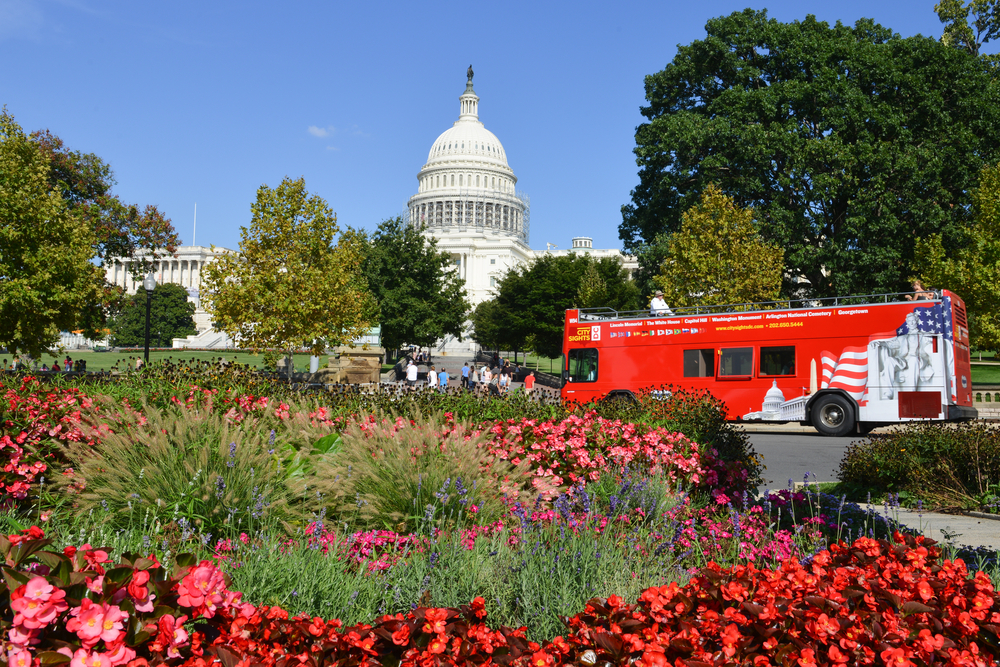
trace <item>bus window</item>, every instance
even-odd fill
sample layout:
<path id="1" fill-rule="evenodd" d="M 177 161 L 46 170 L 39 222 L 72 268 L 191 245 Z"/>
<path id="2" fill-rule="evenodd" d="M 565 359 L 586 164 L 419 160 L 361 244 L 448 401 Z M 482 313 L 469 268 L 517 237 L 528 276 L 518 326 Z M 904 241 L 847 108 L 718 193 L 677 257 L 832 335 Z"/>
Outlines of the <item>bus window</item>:
<path id="1" fill-rule="evenodd" d="M 718 373 L 719 377 L 748 377 L 752 375 L 752 368 L 753 348 L 749 347 L 742 348 L 724 348 L 719 351 L 720 359 Z"/>
<path id="2" fill-rule="evenodd" d="M 714 363 L 715 349 L 683 350 L 683 361 L 684 377 L 714 377 Z"/>
<path id="3" fill-rule="evenodd" d="M 568 360 L 569 382 L 595 382 L 598 378 L 598 349 L 569 349 Z"/>
<path id="4" fill-rule="evenodd" d="M 795 350 L 794 346 L 784 346 L 780 347 L 760 347 L 760 365 L 759 374 L 762 376 L 783 376 L 795 374 Z"/>

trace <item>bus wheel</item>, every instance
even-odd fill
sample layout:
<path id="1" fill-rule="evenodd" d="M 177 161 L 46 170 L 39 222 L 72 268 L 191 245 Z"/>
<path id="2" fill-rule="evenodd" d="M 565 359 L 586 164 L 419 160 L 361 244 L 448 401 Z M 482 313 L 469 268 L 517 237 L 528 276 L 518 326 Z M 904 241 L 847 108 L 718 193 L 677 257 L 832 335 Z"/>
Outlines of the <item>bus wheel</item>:
<path id="1" fill-rule="evenodd" d="M 812 409 L 812 420 L 814 427 L 824 436 L 844 436 L 850 434 L 854 429 L 853 408 L 845 398 L 837 394 L 829 394 L 820 398 Z"/>

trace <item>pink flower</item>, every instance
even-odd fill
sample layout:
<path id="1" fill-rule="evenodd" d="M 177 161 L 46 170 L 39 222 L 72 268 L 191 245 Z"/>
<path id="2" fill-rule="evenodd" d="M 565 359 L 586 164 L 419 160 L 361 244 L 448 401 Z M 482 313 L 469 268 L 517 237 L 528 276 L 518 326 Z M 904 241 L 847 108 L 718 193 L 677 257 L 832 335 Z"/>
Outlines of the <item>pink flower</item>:
<path id="1" fill-rule="evenodd" d="M 111 663 L 106 654 L 96 652 L 92 653 L 85 649 L 81 648 L 76 651 L 70 664 L 70 667 L 111 667 Z"/>
<path id="2" fill-rule="evenodd" d="M 81 606 L 73 609 L 70 613 L 73 618 L 69 620 L 66 626 L 68 631 L 76 633 L 86 647 L 92 647 L 100 638 L 103 632 L 104 610 L 102 606 L 94 604 L 89 598 L 84 598 L 81 602 Z M 74 657 L 74 662 L 79 656 L 79 650 Z"/>
<path id="3" fill-rule="evenodd" d="M 205 617 L 211 618 L 214 614 L 216 608 L 225 602 L 226 587 L 222 572 L 209 561 L 205 560 L 197 566 L 190 569 L 189 573 L 178 586 L 178 604 L 187 607 L 200 609 Z"/>
<path id="4" fill-rule="evenodd" d="M 8 653 L 8 663 L 9 667 L 31 667 L 32 663 L 32 656 L 29 650 L 21 648 L 22 649 L 11 649 Z"/>
<path id="5" fill-rule="evenodd" d="M 103 604 L 104 614 L 102 625 L 102 631 L 100 637 L 106 644 L 110 644 L 118 640 L 121 635 L 124 623 L 128 619 L 128 614 L 116 606 L 111 606 Z"/>

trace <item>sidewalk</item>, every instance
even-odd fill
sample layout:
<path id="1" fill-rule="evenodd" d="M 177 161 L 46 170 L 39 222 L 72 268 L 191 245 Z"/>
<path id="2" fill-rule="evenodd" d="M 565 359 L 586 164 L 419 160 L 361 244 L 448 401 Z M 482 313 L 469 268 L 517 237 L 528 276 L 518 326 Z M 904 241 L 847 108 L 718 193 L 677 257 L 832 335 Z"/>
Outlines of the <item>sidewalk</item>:
<path id="1" fill-rule="evenodd" d="M 976 547 L 985 547 L 1000 551 L 1000 515 L 988 515 L 977 513 L 973 515 L 954 515 L 931 512 L 919 513 L 915 510 L 902 508 L 889 508 L 888 517 L 917 530 L 940 543 L 951 541 L 957 545 Z M 886 517 L 885 506 L 868 504 L 868 508 Z"/>

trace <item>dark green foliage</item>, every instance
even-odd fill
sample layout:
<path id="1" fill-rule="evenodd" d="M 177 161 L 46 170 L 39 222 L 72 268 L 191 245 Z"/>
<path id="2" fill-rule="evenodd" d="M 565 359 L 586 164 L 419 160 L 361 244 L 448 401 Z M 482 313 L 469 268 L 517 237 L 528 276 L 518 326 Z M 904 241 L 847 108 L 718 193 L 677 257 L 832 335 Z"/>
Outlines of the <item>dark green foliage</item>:
<path id="1" fill-rule="evenodd" d="M 364 241 L 364 258 L 361 269 L 378 304 L 383 348 L 391 350 L 401 349 L 405 344 L 426 347 L 449 335 L 459 337 L 470 308 L 465 292 L 465 281 L 460 278 L 448 254 L 438 250 L 435 239 L 424 236 L 418 228 L 406 226 L 399 217 L 382 222 L 372 235 L 356 232 Z"/>
<path id="2" fill-rule="evenodd" d="M 182 286 L 171 283 L 157 285 L 151 294 L 150 313 L 150 347 L 172 347 L 172 338 L 183 337 L 196 333 L 193 319 L 194 305 L 187 300 L 187 292 Z M 140 285 L 136 294 L 128 300 L 120 313 L 112 322 L 112 343 L 117 346 L 143 346 L 145 341 L 146 289 Z"/>
<path id="3" fill-rule="evenodd" d="M 592 306 L 591 300 L 598 294 L 602 301 L 599 305 L 622 311 L 638 310 L 641 306 L 638 291 L 617 258 L 602 258 L 597 260 L 586 254 L 572 254 L 564 256 L 544 254 L 528 265 L 512 269 L 499 282 L 494 306 L 479 306 L 475 317 L 477 341 L 486 348 L 488 339 L 511 349 L 525 349 L 510 343 L 522 340 L 540 355 L 555 359 L 562 354 L 565 309 L 583 306 L 582 297 Z"/>
<path id="4" fill-rule="evenodd" d="M 682 47 L 668 67 L 646 78 L 646 122 L 636 130 L 636 153 L 640 180 L 623 212 L 620 235 L 628 251 L 641 251 L 680 228 L 681 216 L 713 181 L 742 207 L 753 207 L 764 238 L 786 249 L 786 292 L 800 273 L 809 279 L 816 295 L 896 291 L 906 287 L 915 239 L 941 232 L 948 248 L 968 217 L 969 192 L 982 166 L 1000 156 L 1000 108 L 997 83 L 985 61 L 926 37 L 903 38 L 866 19 L 852 27 L 823 23 L 810 16 L 803 21 L 783 23 L 768 18 L 765 11 L 748 10 L 708 21 L 706 38 Z"/>
<path id="5" fill-rule="evenodd" d="M 937 505 L 955 505 L 976 509 L 987 503 L 992 495 L 1000 495 L 1000 432 L 986 424 L 972 422 L 955 425 L 927 422 L 918 422 L 897 427 L 887 434 L 874 435 L 850 445 L 841 461 L 839 480 L 857 496 L 869 491 L 876 496 L 889 492 L 902 493 L 913 499 L 921 498 Z"/>

